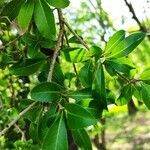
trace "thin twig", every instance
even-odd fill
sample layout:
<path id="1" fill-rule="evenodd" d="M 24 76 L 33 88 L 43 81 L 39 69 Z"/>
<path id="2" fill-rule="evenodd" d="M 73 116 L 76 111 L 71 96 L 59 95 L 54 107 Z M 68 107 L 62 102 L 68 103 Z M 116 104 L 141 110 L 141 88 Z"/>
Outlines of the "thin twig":
<path id="1" fill-rule="evenodd" d="M 20 128 L 17 124 L 14 125 L 15 127 L 21 134 L 22 135 L 21 140 L 24 141 L 26 140 L 25 134 Z"/>
<path id="2" fill-rule="evenodd" d="M 60 52 L 61 47 L 61 43 L 63 36 L 64 32 L 64 28 L 63 17 L 61 9 L 56 9 L 58 10 L 58 14 L 59 18 L 60 29 L 59 33 L 58 38 L 55 49 L 51 63 L 48 75 L 47 81 L 50 82 L 51 82 L 54 68 L 58 54 L 59 50 Z"/>
<path id="3" fill-rule="evenodd" d="M 90 49 L 86 43 L 85 44 L 85 40 L 84 42 L 83 40 L 71 27 L 64 19 L 63 21 L 66 26 L 75 37 L 80 41 L 83 46 L 86 46 L 84 47 L 88 50 L 90 50 Z"/>
<path id="4" fill-rule="evenodd" d="M 1 47 L 0 46 L 0 50 L 2 50 L 6 48 L 8 46 L 16 41 L 25 34 L 23 33 L 24 34 L 20 35 L 13 40 L 11 41 L 5 45 Z"/>
<path id="5" fill-rule="evenodd" d="M 0 132 L 0 136 L 3 136 L 15 123 L 25 114 L 38 102 L 34 102 L 31 104 L 25 109 L 21 112 L 20 112 L 18 116 L 7 125 L 6 128 L 5 128 Z"/>
<path id="6" fill-rule="evenodd" d="M 118 76 L 119 76 L 123 79 L 128 82 L 130 82 L 130 80 L 126 77 L 120 73 L 118 72 L 116 72 Z"/>

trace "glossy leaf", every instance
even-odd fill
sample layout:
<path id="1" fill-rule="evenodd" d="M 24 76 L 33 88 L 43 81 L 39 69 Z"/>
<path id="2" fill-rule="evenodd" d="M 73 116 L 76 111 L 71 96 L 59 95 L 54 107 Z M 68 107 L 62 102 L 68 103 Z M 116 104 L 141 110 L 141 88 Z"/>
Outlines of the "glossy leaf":
<path id="1" fill-rule="evenodd" d="M 33 14 L 34 8 L 34 1 L 32 0 L 27 0 L 21 8 L 18 16 L 18 23 L 21 29 L 23 29 L 23 30 L 28 28 L 30 22 Z"/>
<path id="2" fill-rule="evenodd" d="M 10 68 L 10 73 L 14 75 L 25 76 L 27 76 L 33 74 L 38 71 L 43 64 L 44 64 L 44 60 L 36 59 L 26 59 L 25 61 L 19 62 L 15 64 L 13 64 Z"/>
<path id="3" fill-rule="evenodd" d="M 34 101 L 46 102 L 59 101 L 59 100 L 61 97 L 61 93 L 64 89 L 59 85 L 54 82 L 46 82 L 42 83 L 38 85 L 32 89 L 31 94 L 32 99 L 36 100 Z"/>
<path id="4" fill-rule="evenodd" d="M 45 38 L 55 40 L 56 34 L 55 22 L 53 13 L 49 5 L 43 0 L 37 0 L 36 3 L 34 13 L 34 17 L 35 23 L 39 31 Z"/>
<path id="5" fill-rule="evenodd" d="M 27 51 L 27 56 L 30 58 L 35 58 L 38 54 L 40 52 L 40 48 L 38 44 L 33 44 L 30 46 L 29 47 Z"/>
<path id="6" fill-rule="evenodd" d="M 91 61 L 87 61 L 85 65 L 83 66 L 79 72 L 79 78 L 83 86 L 87 88 L 92 86 L 93 76 L 93 65 Z"/>
<path id="7" fill-rule="evenodd" d="M 139 79 L 142 80 L 144 80 L 142 81 L 148 84 L 150 84 L 150 68 L 146 68 L 140 75 Z"/>
<path id="8" fill-rule="evenodd" d="M 79 129 L 77 130 L 72 130 L 72 132 L 73 138 L 76 144 L 82 149 L 82 148 L 86 150 L 92 150 L 92 146 L 89 136 L 85 130 L 83 129 Z"/>
<path id="9" fill-rule="evenodd" d="M 80 48 L 67 48 L 62 51 L 64 55 L 66 60 L 69 62 L 76 63 L 85 61 L 89 59 L 88 53 L 87 53 L 86 49 Z"/>
<path id="10" fill-rule="evenodd" d="M 58 8 L 64 8 L 68 6 L 70 4 L 69 0 L 45 0 L 52 6 Z"/>
<path id="11" fill-rule="evenodd" d="M 86 127 L 92 125 L 96 124 L 97 120 L 94 117 L 89 111 L 85 109 L 81 106 L 76 104 L 70 103 L 71 104 L 67 104 L 66 103 L 65 108 L 67 111 L 67 119 L 68 125 L 70 129 L 78 129 Z"/>
<path id="12" fill-rule="evenodd" d="M 130 85 L 126 85 L 128 86 L 125 86 L 121 89 L 120 94 L 121 95 L 117 98 L 116 103 L 116 104 L 121 106 L 124 105 L 129 104 L 127 103 L 131 100 L 133 92 L 132 94 L 132 86 Z"/>
<path id="13" fill-rule="evenodd" d="M 141 87 L 141 93 L 142 99 L 147 108 L 150 109 L 150 91 L 149 93 L 150 89 L 150 86 L 148 89 L 148 86 L 144 84 L 141 84 L 142 89 Z"/>
<path id="14" fill-rule="evenodd" d="M 68 93 L 68 95 L 69 97 L 74 99 L 78 101 L 80 101 L 86 99 L 92 99 L 92 94 L 90 89 L 81 89 L 83 90 L 79 90 L 72 92 Z"/>
<path id="15" fill-rule="evenodd" d="M 44 113 L 44 115 L 42 115 L 39 121 L 39 129 L 38 131 L 39 139 L 42 143 L 43 141 L 45 136 L 48 131 L 50 126 L 54 123 L 55 120 L 57 115 L 56 111 L 57 107 L 56 105 L 52 103 L 50 106 L 50 107 L 47 112 Z"/>
<path id="16" fill-rule="evenodd" d="M 56 120 L 48 130 L 48 131 L 45 136 L 44 140 L 42 144 L 42 150 L 67 150 L 68 148 L 67 135 L 66 126 L 65 128 L 65 123 L 64 118 L 62 113 L 61 115 L 59 115 L 56 119 Z"/>
<path id="17" fill-rule="evenodd" d="M 0 15 L 1 16 L 7 16 L 11 21 L 15 19 L 17 16 L 23 3 L 26 1 L 23 0 L 13 0 L 11 1 L 5 6 Z"/>
<path id="18" fill-rule="evenodd" d="M 105 49 L 105 53 L 110 54 L 112 53 L 114 49 L 125 37 L 125 31 L 124 30 L 120 30 L 118 31 L 111 37 L 110 37 L 109 41 L 108 41 L 106 46 Z"/>
<path id="19" fill-rule="evenodd" d="M 146 35 L 145 33 L 135 33 L 130 35 L 124 39 L 116 46 L 112 52 L 108 57 L 109 58 L 118 58 L 126 56 L 134 50 L 144 39 Z"/>
<path id="20" fill-rule="evenodd" d="M 99 65 L 96 70 L 94 76 L 93 84 L 92 86 L 93 96 L 96 101 L 98 101 L 99 107 L 104 108 L 102 109 L 107 109 L 106 94 L 105 83 L 105 79 L 103 67 L 102 65 Z"/>
<path id="21" fill-rule="evenodd" d="M 102 49 L 99 47 L 94 45 L 94 47 L 93 45 L 90 49 L 90 56 L 96 57 L 95 58 L 96 61 L 101 57 L 102 53 Z"/>

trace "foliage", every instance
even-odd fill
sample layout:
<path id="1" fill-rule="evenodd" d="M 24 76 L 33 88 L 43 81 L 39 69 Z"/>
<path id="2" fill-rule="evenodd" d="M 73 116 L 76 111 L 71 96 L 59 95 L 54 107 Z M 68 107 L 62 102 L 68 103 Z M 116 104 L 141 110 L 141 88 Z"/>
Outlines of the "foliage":
<path id="1" fill-rule="evenodd" d="M 71 145 L 70 141 L 79 147 L 85 149 L 92 149 L 90 138 L 87 132 L 86 127 L 94 127 L 99 122 L 104 110 L 108 110 L 108 104 L 123 105 L 128 103 L 134 96 L 145 104 L 150 110 L 149 75 L 149 68 L 145 69 L 136 79 L 137 72 L 130 74 L 137 67 L 130 63 L 129 54 L 145 39 L 146 34 L 142 32 L 133 33 L 127 36 L 125 31 L 121 30 L 116 32 L 108 41 L 105 48 L 101 48 L 97 45 L 86 44 L 82 38 L 73 31 L 64 18 L 61 9 L 69 6 L 69 0 L 18 0 L 13 0 L 4 4 L 1 13 L 1 22 L 2 36 L 1 40 L 3 44 L 0 48 L 0 68 L 8 71 L 8 75 L 1 76 L 1 85 L 5 84 L 7 76 L 12 76 L 8 80 L 12 80 L 10 86 L 6 87 L 0 91 L 3 105 L 10 104 L 10 111 L 13 115 L 7 118 L 1 116 L 2 124 L 1 130 L 7 123 L 18 115 L 22 118 L 10 126 L 6 130 L 13 128 L 19 129 L 22 137 L 26 136 L 27 142 L 24 147 L 30 146 L 31 147 L 46 149 L 67 150 Z M 124 79 L 122 86 L 120 85 L 119 96 L 114 97 L 111 88 L 107 87 L 107 75 L 121 83 Z M 9 140 L 17 141 L 20 137 L 15 130 L 6 133 L 5 137 Z M 17 22 L 19 27 L 16 35 L 9 35 L 12 21 Z M 24 84 L 28 83 L 27 90 L 22 97 L 19 91 L 23 87 L 23 91 L 26 88 Z M 15 146 L 19 147 L 19 142 L 14 144 L 7 145 L 7 141 L 3 148 L 7 147 L 11 148 Z M 73 65 L 73 70 L 68 70 L 64 68 L 68 65 Z M 25 110 L 26 107 L 30 109 L 22 115 L 21 110 Z M 70 32 L 75 36 L 68 40 Z M 7 98 L 6 88 L 11 95 Z M 19 90 L 13 91 L 14 85 Z M 6 114 L 6 110 L 4 107 L 2 112 Z M 58 17 L 54 12 L 56 9 L 58 13 Z M 23 85 L 19 85 L 20 79 Z M 4 129 L 1 133 L 5 134 Z M 25 135 L 22 131 L 25 130 Z"/>

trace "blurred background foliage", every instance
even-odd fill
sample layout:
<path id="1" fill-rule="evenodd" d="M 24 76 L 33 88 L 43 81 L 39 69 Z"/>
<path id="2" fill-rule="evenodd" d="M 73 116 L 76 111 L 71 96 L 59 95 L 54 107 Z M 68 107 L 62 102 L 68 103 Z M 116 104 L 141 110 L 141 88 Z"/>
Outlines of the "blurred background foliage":
<path id="1" fill-rule="evenodd" d="M 120 0 L 119 4 L 116 0 L 111 0 L 111 2 L 104 0 L 87 0 L 77 1 L 71 0 L 70 7 L 64 10 L 65 17 L 69 22 L 74 30 L 88 43 L 95 44 L 100 47 L 103 48 L 111 35 L 116 31 L 120 29 L 124 29 L 130 33 L 138 31 L 142 31 L 148 33 L 149 36 L 129 56 L 135 68 L 129 75 L 132 76 L 137 75 L 143 71 L 145 66 L 149 66 L 150 54 L 150 0 L 144 0 L 137 1 L 133 0 Z M 98 149 L 101 144 L 103 149 L 118 150 L 142 149 L 147 150 L 150 148 L 150 113 L 144 105 L 140 102 L 138 102 L 136 97 L 133 97 L 130 104 L 123 106 L 119 106 L 109 105 L 109 112 L 104 112 L 104 116 L 96 128 L 92 129 L 89 128 L 89 133 L 92 140 L 94 149 Z M 20 100 L 26 98 L 31 88 L 37 80 L 34 76 L 30 77 L 25 76 L 18 78 L 10 74 L 6 66 L 13 61 L 19 60 L 20 56 L 24 53 L 24 49 L 16 41 L 6 48 L 5 53 L 6 54 L 0 55 L 0 107 L 0 130 L 4 128 L 17 114 L 31 102 L 29 101 L 22 101 Z M 24 136 L 35 132 L 28 133 L 24 133 L 25 129 L 28 128 L 30 115 L 26 114 L 27 121 L 24 124 L 24 120 L 19 120 L 19 124 L 22 125 L 21 130 L 17 124 L 6 134 L 6 138 L 0 136 L 0 149 L 19 149 L 17 150 L 38 149 L 35 143 L 33 146 L 33 141 Z M 1 48 L 11 41 L 15 39 L 20 31 L 17 27 L 14 20 L 9 27 L 2 20 L 8 18 L 0 18 L 0 54 L 1 52 Z M 119 81 L 115 78 L 107 74 L 106 78 L 107 82 L 106 85 L 108 89 L 111 89 L 111 93 L 110 97 L 113 101 L 118 96 L 120 88 L 124 81 Z M 64 82 L 69 85 L 71 89 L 75 89 L 76 80 L 74 79 L 75 75 L 74 76 L 73 66 L 62 59 L 61 64 L 63 67 L 63 71 L 68 79 Z M 0 2 L 0 7 L 8 1 L 2 0 Z M 83 65 L 79 63 L 76 67 L 78 71 Z M 74 40 L 74 37 L 70 36 L 69 41 Z M 36 110 L 32 110 L 34 115 L 38 113 Z M 120 14 L 118 16 L 113 17 L 114 14 Z M 137 3 L 141 5 L 137 9 Z M 76 46 L 75 42 L 70 45 Z M 116 8 L 115 13 L 112 11 Z M 139 11 L 143 15 L 139 15 Z"/>

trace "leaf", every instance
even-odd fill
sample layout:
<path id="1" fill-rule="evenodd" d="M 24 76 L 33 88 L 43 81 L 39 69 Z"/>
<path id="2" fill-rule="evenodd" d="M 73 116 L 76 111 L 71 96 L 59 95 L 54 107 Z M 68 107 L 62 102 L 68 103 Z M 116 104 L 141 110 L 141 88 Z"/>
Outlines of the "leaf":
<path id="1" fill-rule="evenodd" d="M 128 104 L 128 103 L 132 98 L 132 93 L 133 95 L 132 90 L 132 86 L 131 85 L 127 85 L 123 87 L 120 92 L 120 96 L 117 98 L 116 103 L 116 104 L 120 106 Z"/>
<path id="2" fill-rule="evenodd" d="M 87 49 L 79 48 L 65 48 L 67 49 L 63 49 L 62 54 L 64 54 L 66 61 L 74 63 L 82 62 L 88 60 L 89 58 L 88 54 L 86 50 Z"/>
<path id="3" fill-rule="evenodd" d="M 133 69 L 135 68 L 126 64 L 123 64 L 119 63 L 121 64 L 117 63 L 114 59 L 114 61 L 108 61 L 106 62 L 108 66 L 109 65 L 112 69 L 114 69 L 115 72 L 121 72 L 128 75 L 131 69 Z"/>
<path id="4" fill-rule="evenodd" d="M 14 20 L 17 16 L 23 3 L 26 1 L 23 0 L 13 0 L 7 4 L 3 9 L 0 15 L 1 16 L 7 16 L 10 20 L 10 21 Z"/>
<path id="5" fill-rule="evenodd" d="M 146 68 L 140 75 L 139 80 L 144 80 L 142 81 L 148 84 L 150 84 L 150 68 Z"/>
<path id="6" fill-rule="evenodd" d="M 81 82 L 84 87 L 88 88 L 92 86 L 93 76 L 93 65 L 91 61 L 87 61 L 85 65 L 83 66 L 79 72 L 79 78 Z"/>
<path id="7" fill-rule="evenodd" d="M 89 111 L 85 109 L 81 106 L 76 104 L 70 103 L 69 103 L 65 105 L 65 109 L 67 110 L 67 119 L 68 125 L 70 129 L 78 129 L 86 127 L 92 125 L 96 124 L 97 121 Z"/>
<path id="8" fill-rule="evenodd" d="M 50 108 L 43 114 L 45 115 L 42 115 L 39 121 L 39 129 L 38 133 L 40 141 L 43 142 L 44 138 L 46 134 L 49 129 L 49 128 L 54 122 L 56 118 L 57 113 L 56 112 L 57 107 L 55 103 L 54 105 L 53 102 L 50 106 Z"/>
<path id="9" fill-rule="evenodd" d="M 35 23 L 39 31 L 43 36 L 44 37 L 51 40 L 55 40 L 56 36 L 56 30 L 54 16 L 52 11 L 48 4 L 43 0 L 37 0 L 36 3 L 34 13 L 34 17 Z"/>
<path id="10" fill-rule="evenodd" d="M 68 148 L 67 135 L 66 126 L 65 128 L 65 123 L 63 115 L 63 113 L 57 117 L 56 120 L 49 129 L 45 136 L 44 140 L 42 144 L 42 150 L 67 150 Z"/>
<path id="11" fill-rule="evenodd" d="M 69 97 L 74 99 L 78 101 L 84 100 L 85 99 L 89 99 L 90 98 L 91 99 L 92 98 L 92 94 L 90 89 L 81 89 L 83 90 L 79 90 L 72 92 L 68 93 L 68 95 Z"/>
<path id="12" fill-rule="evenodd" d="M 146 34 L 144 33 L 135 33 L 133 34 L 132 34 L 127 37 L 120 42 L 114 49 L 110 55 L 108 55 L 108 58 L 118 58 L 126 56 L 130 53 L 143 41 L 146 36 Z"/>
<path id="13" fill-rule="evenodd" d="M 33 14 L 34 8 L 34 1 L 32 0 L 27 0 L 22 6 L 19 13 L 18 18 L 18 23 L 21 29 L 22 28 L 24 30 L 28 28 L 30 22 Z"/>
<path id="14" fill-rule="evenodd" d="M 69 0 L 45 0 L 52 6 L 58 8 L 64 8 L 68 6 L 69 6 L 70 3 Z"/>
<path id="15" fill-rule="evenodd" d="M 19 62 L 15 64 L 13 64 L 10 68 L 10 73 L 14 75 L 25 76 L 27 76 L 33 74 L 38 71 L 40 67 L 44 64 L 45 61 L 40 59 L 26 59 L 25 61 Z"/>
<path id="16" fill-rule="evenodd" d="M 82 148 L 86 150 L 92 150 L 92 146 L 89 136 L 85 130 L 83 129 L 79 129 L 77 130 L 72 130 L 72 132 L 73 138 L 76 144 L 82 149 Z"/>
<path id="17" fill-rule="evenodd" d="M 147 108 L 150 109 L 150 91 L 149 93 L 150 88 L 147 87 L 146 84 L 141 84 L 142 89 L 141 87 L 141 93 L 142 99 Z"/>
<path id="18" fill-rule="evenodd" d="M 100 47 L 93 45 L 90 49 L 90 56 L 94 56 L 97 62 L 98 58 L 99 60 L 102 54 L 102 49 Z"/>
<path id="19" fill-rule="evenodd" d="M 38 44 L 34 44 L 30 45 L 27 51 L 27 56 L 30 58 L 35 58 L 38 54 L 40 52 L 40 48 Z"/>
<path id="20" fill-rule="evenodd" d="M 124 30 L 120 30 L 118 31 L 111 37 L 110 37 L 109 41 L 108 41 L 104 51 L 106 52 L 104 53 L 111 54 L 112 53 L 114 49 L 125 37 L 125 31 Z"/>
<path id="21" fill-rule="evenodd" d="M 92 94 L 95 100 L 98 101 L 99 107 L 107 110 L 106 94 L 105 83 L 105 79 L 104 72 L 102 64 L 100 64 L 97 68 L 95 72 L 94 78 L 93 82 L 92 89 L 93 94 Z"/>
<path id="22" fill-rule="evenodd" d="M 38 40 L 36 36 L 29 33 L 25 33 L 21 38 L 24 43 L 25 41 L 25 44 L 31 45 L 37 43 Z"/>
<path id="23" fill-rule="evenodd" d="M 70 43 L 72 43 L 81 44 L 81 43 L 76 36 L 71 37 L 68 41 Z M 83 39 L 81 36 L 79 37 L 82 39 Z"/>
<path id="24" fill-rule="evenodd" d="M 61 92 L 64 91 L 64 88 L 57 84 L 58 83 L 52 82 L 43 82 L 45 83 L 41 83 L 33 88 L 31 92 L 31 95 L 32 99 L 36 100 L 34 101 L 46 102 L 59 101 L 59 100 L 61 97 Z"/>

